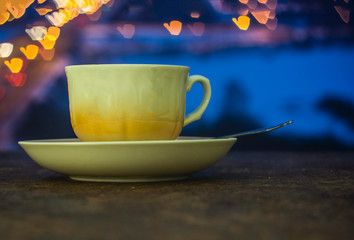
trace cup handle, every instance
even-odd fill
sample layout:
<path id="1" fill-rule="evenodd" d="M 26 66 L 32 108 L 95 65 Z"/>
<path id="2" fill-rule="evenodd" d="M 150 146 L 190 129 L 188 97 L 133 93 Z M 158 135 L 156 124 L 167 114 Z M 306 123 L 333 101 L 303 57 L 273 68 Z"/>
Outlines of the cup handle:
<path id="1" fill-rule="evenodd" d="M 192 112 L 186 116 L 184 122 L 184 126 L 194 121 L 199 120 L 206 109 L 211 97 L 211 90 L 210 83 L 208 79 L 200 75 L 193 75 L 188 78 L 187 83 L 187 87 L 186 91 L 189 92 L 191 88 L 194 83 L 198 82 L 202 85 L 203 89 L 203 98 L 199 106 Z"/>

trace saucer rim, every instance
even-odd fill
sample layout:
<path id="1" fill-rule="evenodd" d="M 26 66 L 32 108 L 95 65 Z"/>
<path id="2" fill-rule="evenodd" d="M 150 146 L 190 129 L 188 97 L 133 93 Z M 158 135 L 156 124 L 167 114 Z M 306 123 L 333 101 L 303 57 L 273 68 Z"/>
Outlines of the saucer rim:
<path id="1" fill-rule="evenodd" d="M 21 144 L 41 145 L 45 144 L 50 145 L 67 145 L 67 144 L 71 145 L 75 144 L 76 145 L 145 145 L 168 144 L 172 144 L 195 143 L 201 143 L 224 142 L 228 142 L 237 141 L 237 138 L 225 138 L 221 139 L 204 137 L 194 137 L 182 136 L 183 139 L 165 140 L 140 141 L 95 141 L 85 142 L 81 141 L 77 138 L 68 138 L 48 139 L 44 139 L 24 140 L 18 141 L 18 144 L 23 145 Z"/>

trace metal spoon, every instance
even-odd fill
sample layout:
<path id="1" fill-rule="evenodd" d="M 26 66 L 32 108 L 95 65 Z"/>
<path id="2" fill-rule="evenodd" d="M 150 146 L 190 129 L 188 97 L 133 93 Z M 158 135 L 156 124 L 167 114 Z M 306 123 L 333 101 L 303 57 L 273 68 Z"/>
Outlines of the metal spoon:
<path id="1" fill-rule="evenodd" d="M 249 131 L 239 133 L 235 134 L 227 135 L 218 137 L 214 137 L 218 139 L 223 138 L 233 138 L 241 136 L 256 134 L 272 131 L 278 129 L 287 125 L 293 123 L 293 120 L 287 122 L 274 126 L 275 127 L 266 128 L 262 128 Z"/>

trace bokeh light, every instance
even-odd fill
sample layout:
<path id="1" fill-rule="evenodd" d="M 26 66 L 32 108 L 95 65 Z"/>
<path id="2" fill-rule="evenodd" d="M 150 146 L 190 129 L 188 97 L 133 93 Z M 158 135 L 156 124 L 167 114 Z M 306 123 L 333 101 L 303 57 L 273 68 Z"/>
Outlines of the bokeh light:
<path id="1" fill-rule="evenodd" d="M 322 76 L 320 71 L 330 70 L 319 68 L 316 73 L 317 65 L 326 65 L 320 59 L 331 54 L 325 54 L 308 63 L 296 59 L 301 52 L 305 56 L 317 56 L 318 46 L 334 50 L 332 54 L 336 54 L 336 48 L 352 47 L 353 23 L 350 17 L 353 2 L 348 0 L 335 0 L 324 3 L 320 1 L 250 0 L 140 1 L 86 0 L 3 0 L 0 6 L 0 131 L 12 121 L 24 115 L 25 109 L 36 99 L 41 99 L 58 78 L 63 79 L 63 69 L 66 64 L 105 63 L 158 63 L 187 64 L 199 66 L 198 74 L 209 73 L 214 80 L 214 102 L 232 102 L 244 99 L 233 100 L 234 94 L 230 94 L 229 99 L 223 101 L 221 89 L 229 78 L 243 86 L 249 94 L 250 101 L 258 102 L 262 95 L 268 105 L 276 105 L 275 96 L 283 96 L 284 112 L 295 114 L 303 105 L 315 107 L 320 100 L 314 101 L 315 94 L 308 94 L 307 101 L 313 101 L 302 105 L 290 98 L 302 99 L 301 96 L 291 97 L 291 92 L 298 89 L 294 82 L 301 86 L 301 81 L 308 76 L 310 82 L 316 82 L 318 78 L 334 76 L 328 73 Z M 352 143 L 347 135 L 351 132 L 350 124 L 341 124 L 334 107 L 325 101 L 319 109 L 328 117 L 330 113 L 337 127 L 327 133 L 344 139 L 345 143 Z M 333 77 L 351 85 L 350 68 L 345 66 L 349 60 L 341 61 L 345 56 L 332 61 L 338 64 L 337 69 L 345 67 Z M 300 91 L 318 91 L 326 86 L 333 91 L 337 88 L 328 79 L 317 86 L 302 87 Z M 273 84 L 280 90 L 279 83 L 288 93 L 277 93 L 266 97 L 259 89 L 265 89 Z M 263 125 L 273 124 L 265 112 L 261 117 L 254 117 L 262 120 L 248 121 L 247 127 L 257 127 L 261 121 Z M 215 103 L 211 103 L 210 110 L 213 114 L 206 113 L 206 118 L 212 119 L 222 111 L 231 114 Z M 234 108 L 243 114 L 261 109 L 255 102 L 250 107 L 243 109 L 239 106 Z M 310 133 L 315 128 L 307 129 L 305 124 L 299 124 L 301 131 Z M 292 59 L 291 69 L 285 70 L 288 65 L 281 65 L 287 59 Z M 243 91 L 231 84 L 228 88 L 238 93 Z M 298 50 L 285 56 L 281 55 L 282 51 L 292 52 L 288 49 Z M 280 80 L 280 73 L 286 76 L 284 86 Z M 271 119 L 278 119 L 281 114 L 272 113 Z M 270 60 L 260 61 L 266 54 Z M 230 58 L 229 52 L 240 58 Z M 0 133 L 0 148 L 7 145 L 1 142 Z M 253 52 L 259 52 L 258 56 L 252 57 Z M 307 68 L 308 75 L 301 71 Z M 292 86 L 286 89 L 285 83 Z M 296 75 L 302 76 L 294 81 Z M 342 93 L 337 95 L 349 97 Z"/>
<path id="2" fill-rule="evenodd" d="M 125 24 L 122 26 L 118 26 L 117 29 L 123 36 L 125 38 L 130 39 L 134 36 L 135 30 L 135 26 L 131 24 Z"/>
<path id="3" fill-rule="evenodd" d="M 177 20 L 174 20 L 169 23 L 164 23 L 163 26 L 169 31 L 171 35 L 179 35 L 182 29 L 182 24 L 181 22 Z"/>
<path id="4" fill-rule="evenodd" d="M 1 44 L 0 45 L 0 57 L 2 58 L 6 58 L 10 56 L 13 50 L 13 44 L 11 43 L 3 43 Z"/>
<path id="5" fill-rule="evenodd" d="M 23 60 L 20 58 L 13 58 L 9 60 L 7 60 L 4 62 L 5 64 L 9 69 L 12 73 L 19 73 L 21 70 L 23 66 Z"/>
<path id="6" fill-rule="evenodd" d="M 25 48 L 23 47 L 20 48 L 21 52 L 25 55 L 28 60 L 32 60 L 36 58 L 38 53 L 38 46 L 34 45 L 27 45 Z"/>

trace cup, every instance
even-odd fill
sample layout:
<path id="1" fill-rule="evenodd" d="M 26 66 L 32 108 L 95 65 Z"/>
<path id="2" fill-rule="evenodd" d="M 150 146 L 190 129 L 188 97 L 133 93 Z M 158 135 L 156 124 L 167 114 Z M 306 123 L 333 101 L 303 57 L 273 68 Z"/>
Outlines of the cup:
<path id="1" fill-rule="evenodd" d="M 103 64 L 101 65 L 75 65 L 65 67 L 68 83 L 71 124 L 76 135 L 81 141 L 132 141 L 155 140 L 169 140 L 176 139 L 179 135 L 183 126 L 200 119 L 208 104 L 211 96 L 211 90 L 209 80 L 203 76 L 197 75 L 189 76 L 189 67 L 184 66 L 164 65 L 124 64 Z M 185 117 L 186 94 L 195 82 L 201 83 L 204 92 L 200 106 Z"/>

